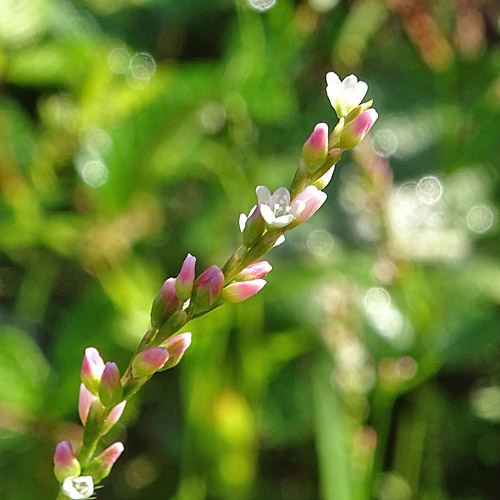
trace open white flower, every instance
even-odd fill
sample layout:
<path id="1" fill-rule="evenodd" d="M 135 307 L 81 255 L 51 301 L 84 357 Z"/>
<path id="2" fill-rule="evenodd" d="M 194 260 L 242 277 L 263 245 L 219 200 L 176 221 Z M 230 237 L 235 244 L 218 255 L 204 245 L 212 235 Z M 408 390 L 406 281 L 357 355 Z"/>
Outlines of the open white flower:
<path id="1" fill-rule="evenodd" d="M 69 498 L 73 500 L 78 500 L 87 499 L 93 495 L 94 491 L 94 485 L 92 476 L 86 476 L 74 477 L 70 476 L 65 478 L 62 484 L 62 490 L 65 495 Z"/>
<path id="2" fill-rule="evenodd" d="M 327 94 L 332 106 L 335 110 L 339 119 L 348 115 L 355 107 L 359 105 L 366 94 L 369 86 L 363 81 L 359 81 L 355 75 L 347 76 L 342 82 L 337 74 L 333 72 L 329 72 L 326 76 L 327 84 Z"/>
<path id="3" fill-rule="evenodd" d="M 264 186 L 258 186 L 256 190 L 260 212 L 267 225 L 276 228 L 281 228 L 290 224 L 300 213 L 304 209 L 305 203 L 299 202 L 292 207 L 290 204 L 290 192 L 284 187 L 278 188 L 272 195 L 269 189 Z"/>

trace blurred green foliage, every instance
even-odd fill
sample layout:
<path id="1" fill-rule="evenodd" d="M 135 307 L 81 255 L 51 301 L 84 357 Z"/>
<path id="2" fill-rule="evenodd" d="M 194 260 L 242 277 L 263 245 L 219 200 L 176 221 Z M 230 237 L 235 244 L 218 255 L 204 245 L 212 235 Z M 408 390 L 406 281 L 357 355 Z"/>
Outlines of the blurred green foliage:
<path id="1" fill-rule="evenodd" d="M 237 217 L 253 205 L 258 183 L 274 188 L 290 183 L 302 144 L 318 121 L 336 122 L 323 88 L 325 72 L 354 73 L 368 84 L 380 118 L 364 144 L 339 164 L 325 206 L 269 256 L 274 268 L 262 293 L 242 304 L 224 307 L 190 324 L 194 343 L 177 369 L 156 376 L 128 406 L 120 424 L 108 440 L 124 440 L 127 449 L 97 495 L 98 499 L 433 500 L 495 500 L 500 487 L 500 258 L 499 230 L 500 6 L 496 0 L 299 0 L 278 0 L 267 12 L 241 0 L 2 0 L 0 8 L 0 497 L 13 500 L 54 499 L 58 487 L 52 475 L 52 453 L 58 440 L 82 436 L 77 417 L 79 370 L 84 347 L 94 346 L 123 369 L 147 327 L 150 304 L 165 277 L 176 275 L 187 251 L 198 257 L 198 272 L 212 264 L 222 265 L 238 243 Z"/>

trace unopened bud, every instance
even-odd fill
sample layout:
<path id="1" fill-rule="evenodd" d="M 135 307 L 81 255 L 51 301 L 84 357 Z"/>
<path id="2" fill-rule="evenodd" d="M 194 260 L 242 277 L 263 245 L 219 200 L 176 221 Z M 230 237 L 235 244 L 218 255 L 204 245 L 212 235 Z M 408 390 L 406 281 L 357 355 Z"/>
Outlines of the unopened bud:
<path id="1" fill-rule="evenodd" d="M 134 358 L 132 364 L 133 375 L 138 378 L 148 377 L 152 375 L 161 368 L 169 358 L 168 350 L 164 347 L 151 347 L 137 354 Z"/>
<path id="2" fill-rule="evenodd" d="M 351 149 L 360 143 L 378 118 L 378 114 L 375 109 L 372 108 L 365 111 L 344 126 L 339 139 L 339 146 L 345 150 Z"/>
<path id="3" fill-rule="evenodd" d="M 161 370 L 162 371 L 175 367 L 179 363 L 188 347 L 190 346 L 192 336 L 190 332 L 185 332 L 172 337 L 165 341 L 162 345 L 166 347 L 168 351 L 169 357 Z"/>
<path id="4" fill-rule="evenodd" d="M 99 398 L 102 404 L 106 407 L 115 406 L 123 400 L 123 390 L 120 379 L 120 375 L 118 367 L 115 362 L 108 362 L 105 366 L 99 386 Z"/>
<path id="5" fill-rule="evenodd" d="M 262 279 L 254 279 L 256 280 L 238 282 L 227 285 L 223 290 L 222 297 L 225 302 L 236 303 L 241 302 L 254 295 L 259 291 L 266 285 L 266 281 Z"/>
<path id="6" fill-rule="evenodd" d="M 311 135 L 305 143 L 302 152 L 304 161 L 309 171 L 314 172 L 323 165 L 327 158 L 328 150 L 328 125 L 325 123 L 318 123 L 315 127 Z"/>
<path id="7" fill-rule="evenodd" d="M 181 270 L 178 275 L 175 282 L 175 288 L 178 298 L 183 302 L 190 298 L 193 287 L 194 278 L 195 276 L 195 270 L 196 258 L 190 254 L 188 254 L 182 265 Z"/>
<path id="8" fill-rule="evenodd" d="M 78 408 L 80 419 L 83 425 L 85 426 L 90 408 L 93 402 L 97 399 L 86 387 L 83 383 L 80 386 Z"/>
<path id="9" fill-rule="evenodd" d="M 328 185 L 332 178 L 333 174 L 335 170 L 335 165 L 333 165 L 329 170 L 313 183 L 313 185 L 317 188 L 321 190 L 325 188 Z"/>
<path id="10" fill-rule="evenodd" d="M 272 266 L 266 261 L 260 261 L 252 264 L 243 269 L 236 279 L 239 281 L 246 281 L 264 278 L 272 269 Z"/>
<path id="11" fill-rule="evenodd" d="M 192 299 L 192 306 L 195 313 L 208 310 L 219 298 L 222 292 L 224 284 L 224 276 L 221 270 L 214 264 L 201 274 L 197 279 L 195 283 L 195 294 Z"/>
<path id="12" fill-rule="evenodd" d="M 85 470 L 85 473 L 91 476 L 96 484 L 97 483 L 108 476 L 114 464 L 124 450 L 124 445 L 120 442 L 116 442 L 107 448 L 94 459 Z"/>
<path id="13" fill-rule="evenodd" d="M 54 474 L 59 482 L 63 482 L 66 477 L 79 475 L 81 470 L 80 465 L 73 452 L 71 441 L 65 440 L 57 444 L 54 456 Z"/>
<path id="14" fill-rule="evenodd" d="M 104 362 L 97 349 L 90 347 L 85 350 L 85 352 L 82 364 L 81 375 L 81 379 L 86 388 L 93 394 L 97 396 L 99 382 L 105 366 Z"/>
<path id="15" fill-rule="evenodd" d="M 176 282 L 175 278 L 169 278 L 164 283 L 157 297 L 154 299 L 151 311 L 151 327 L 159 329 L 169 316 L 181 307 L 181 302 L 176 293 Z"/>
<path id="16" fill-rule="evenodd" d="M 313 185 L 309 186 L 291 201 L 292 210 L 295 204 L 303 205 L 304 207 L 295 220 L 290 225 L 290 229 L 309 219 L 323 204 L 328 196 Z"/>
<path id="17" fill-rule="evenodd" d="M 104 435 L 118 422 L 122 415 L 126 405 L 126 401 L 123 401 L 117 405 L 110 411 L 108 415 L 104 420 L 102 425 L 101 434 Z"/>

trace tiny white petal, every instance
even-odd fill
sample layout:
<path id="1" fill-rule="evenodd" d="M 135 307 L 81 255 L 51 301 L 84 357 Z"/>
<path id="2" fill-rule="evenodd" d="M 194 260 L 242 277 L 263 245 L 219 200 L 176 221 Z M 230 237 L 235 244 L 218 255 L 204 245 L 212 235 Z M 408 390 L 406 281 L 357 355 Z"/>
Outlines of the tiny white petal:
<path id="1" fill-rule="evenodd" d="M 290 194 L 287 188 L 283 187 L 279 187 L 281 188 L 276 189 L 271 198 L 271 205 L 274 205 L 275 203 L 287 205 L 287 207 L 290 203 Z"/>
<path id="2" fill-rule="evenodd" d="M 260 211 L 263 218 L 267 224 L 273 224 L 275 220 L 275 216 L 273 211 L 269 206 L 265 204 L 261 204 L 260 207 Z"/>
<path id="3" fill-rule="evenodd" d="M 283 235 L 281 235 L 276 241 L 274 245 L 273 244 L 273 248 L 281 244 L 285 241 L 285 236 Z"/>
<path id="4" fill-rule="evenodd" d="M 256 192 L 258 200 L 258 204 L 261 205 L 265 204 L 269 202 L 271 198 L 271 193 L 269 189 L 265 186 L 259 186 L 256 188 Z"/>
<path id="5" fill-rule="evenodd" d="M 341 81 L 338 75 L 334 72 L 328 72 L 326 76 L 327 85 L 332 87 L 339 86 L 341 85 Z"/>
<path id="6" fill-rule="evenodd" d="M 284 227 L 288 225 L 295 219 L 295 215 L 289 214 L 287 215 L 283 215 L 275 218 L 274 222 L 271 224 L 273 227 L 277 227 L 279 228 Z"/>
<path id="7" fill-rule="evenodd" d="M 354 88 L 353 101 L 357 102 L 357 105 L 359 105 L 365 96 L 367 92 L 368 88 L 368 85 L 363 81 L 359 81 Z"/>
<path id="8" fill-rule="evenodd" d="M 62 490 L 64 494 L 68 497 L 73 500 L 78 500 L 87 499 L 93 495 L 94 491 L 93 477 L 87 476 L 74 477 L 70 476 L 65 478 L 62 484 Z"/>
<path id="9" fill-rule="evenodd" d="M 239 227 L 241 232 L 243 232 L 244 231 L 247 219 L 247 217 L 246 215 L 242 213 L 239 217 Z"/>

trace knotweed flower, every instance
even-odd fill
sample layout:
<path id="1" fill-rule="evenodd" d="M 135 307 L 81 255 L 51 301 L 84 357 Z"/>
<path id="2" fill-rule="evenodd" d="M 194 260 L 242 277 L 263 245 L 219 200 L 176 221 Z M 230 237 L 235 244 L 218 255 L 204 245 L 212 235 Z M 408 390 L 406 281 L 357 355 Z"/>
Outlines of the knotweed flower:
<path id="1" fill-rule="evenodd" d="M 102 404 L 107 407 L 115 406 L 122 401 L 123 389 L 121 385 L 120 375 L 118 367 L 115 362 L 108 362 L 105 366 L 99 385 L 99 398 Z"/>
<path id="2" fill-rule="evenodd" d="M 89 499 L 93 495 L 94 491 L 94 484 L 92 476 L 86 476 L 74 477 L 70 476 L 64 480 L 61 488 L 63 492 L 66 496 L 72 500 L 78 500 Z"/>
<path id="3" fill-rule="evenodd" d="M 188 254 L 182 265 L 181 270 L 175 281 L 175 290 L 179 299 L 183 302 L 190 298 L 193 286 L 194 279 L 195 275 L 195 270 L 196 258 L 190 254 Z"/>
<path id="4" fill-rule="evenodd" d="M 105 364 L 97 349 L 90 347 L 85 350 L 85 352 L 82 364 L 81 375 L 81 380 L 88 390 L 96 396 L 98 392 L 98 386 L 105 367 Z"/>
<path id="5" fill-rule="evenodd" d="M 218 266 L 214 265 L 203 272 L 195 281 L 195 294 L 192 300 L 192 307 L 194 311 L 199 311 L 208 309 L 213 305 L 221 295 L 224 284 L 224 275 Z"/>
<path id="6" fill-rule="evenodd" d="M 126 405 L 127 401 L 123 401 L 111 409 L 108 415 L 104 420 L 101 430 L 102 435 L 104 435 L 118 422 L 122 415 Z"/>
<path id="7" fill-rule="evenodd" d="M 248 266 L 240 273 L 236 279 L 239 281 L 246 281 L 264 278 L 272 269 L 272 266 L 266 261 L 260 261 L 252 264 Z"/>
<path id="8" fill-rule="evenodd" d="M 54 455 L 54 473 L 58 481 L 62 482 L 66 478 L 70 476 L 78 476 L 80 473 L 80 464 L 74 455 L 71 443 L 69 440 L 65 440 L 57 444 Z"/>
<path id="9" fill-rule="evenodd" d="M 343 149 L 351 149 L 361 142 L 365 136 L 369 131 L 377 119 L 378 118 L 378 114 L 375 109 L 371 108 L 363 112 L 347 124 L 342 130 L 340 137 L 340 144 Z"/>
<path id="10" fill-rule="evenodd" d="M 302 152 L 303 159 L 309 171 L 314 172 L 323 165 L 327 158 L 328 150 L 328 125 L 325 123 L 318 123 L 315 127 L 312 133 L 308 139 L 304 144 Z"/>
<path id="11" fill-rule="evenodd" d="M 302 191 L 292 202 L 292 208 L 297 207 L 303 207 L 298 216 L 291 226 L 294 227 L 310 218 L 323 204 L 326 201 L 327 195 L 314 186 L 312 184 Z"/>
<path id="12" fill-rule="evenodd" d="M 266 285 L 266 281 L 262 279 L 255 279 L 251 281 L 245 281 L 233 283 L 226 286 L 222 294 L 222 297 L 225 302 L 234 303 L 241 302 L 254 295 L 262 289 Z"/>
<path id="13" fill-rule="evenodd" d="M 355 107 L 359 105 L 366 94 L 369 86 L 363 81 L 359 81 L 355 75 L 347 76 L 342 82 L 337 74 L 333 72 L 329 72 L 326 76 L 327 84 L 327 94 L 332 106 L 335 110 L 339 119 L 348 115 Z"/>
<path id="14" fill-rule="evenodd" d="M 107 448 L 94 459 L 86 469 L 86 474 L 92 476 L 94 482 L 97 483 L 108 476 L 112 467 L 121 454 L 124 450 L 124 445 L 120 442 L 116 442 Z"/>
<path id="15" fill-rule="evenodd" d="M 86 387 L 83 383 L 80 386 L 78 408 L 80 419 L 83 425 L 85 426 L 90 408 L 93 402 L 97 399 Z"/>
<path id="16" fill-rule="evenodd" d="M 157 297 L 154 299 L 151 311 L 151 326 L 154 328 L 160 328 L 162 325 L 168 318 L 172 314 L 182 306 L 181 302 L 178 297 L 176 291 L 176 278 L 169 278 L 164 283 Z"/>
<path id="17" fill-rule="evenodd" d="M 190 346 L 192 337 L 191 332 L 185 332 L 170 338 L 165 342 L 162 345 L 166 347 L 168 351 L 169 357 L 161 370 L 162 371 L 175 367 L 179 363 L 188 347 Z"/>
<path id="18" fill-rule="evenodd" d="M 282 228 L 289 225 L 300 213 L 304 207 L 303 202 L 296 203 L 293 208 L 290 204 L 290 192 L 284 187 L 279 187 L 272 195 L 268 188 L 264 186 L 258 186 L 256 190 L 261 214 L 268 226 L 275 228 Z"/>
<path id="19" fill-rule="evenodd" d="M 132 365 L 134 376 L 139 378 L 152 376 L 157 371 L 162 368 L 166 361 L 168 360 L 169 356 L 168 350 L 164 347 L 151 347 L 137 354 L 133 360 Z"/>
<path id="20" fill-rule="evenodd" d="M 319 189 L 321 190 L 325 188 L 328 185 L 332 178 L 333 174 L 335 170 L 335 165 L 333 165 L 326 173 L 317 180 L 315 181 L 313 185 Z"/>

